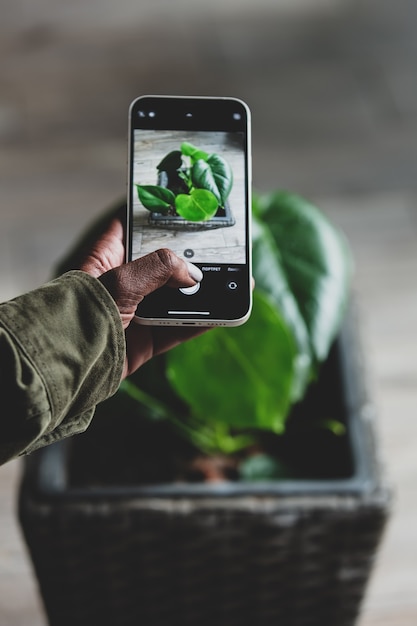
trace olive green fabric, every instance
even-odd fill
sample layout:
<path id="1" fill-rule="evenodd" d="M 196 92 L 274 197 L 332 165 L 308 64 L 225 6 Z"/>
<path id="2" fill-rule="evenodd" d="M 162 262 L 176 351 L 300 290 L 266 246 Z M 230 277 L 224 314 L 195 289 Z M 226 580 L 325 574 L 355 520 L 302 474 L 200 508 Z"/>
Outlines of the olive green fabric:
<path id="1" fill-rule="evenodd" d="M 124 333 L 119 313 L 115 303 L 100 281 L 81 271 L 71 271 L 35 290 L 0 305 L 0 463 L 86 429 L 92 419 L 96 405 L 116 392 L 121 379 L 125 355 Z"/>

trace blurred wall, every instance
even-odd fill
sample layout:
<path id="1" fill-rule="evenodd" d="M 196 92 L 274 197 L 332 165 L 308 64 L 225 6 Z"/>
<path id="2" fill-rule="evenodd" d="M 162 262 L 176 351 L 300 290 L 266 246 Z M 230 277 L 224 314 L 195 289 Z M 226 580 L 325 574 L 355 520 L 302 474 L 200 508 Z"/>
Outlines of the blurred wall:
<path id="1" fill-rule="evenodd" d="M 125 192 L 127 107 L 132 98 L 144 93 L 234 95 L 246 99 L 253 111 L 254 186 L 263 191 L 282 185 L 310 195 L 341 194 L 388 186 L 395 189 L 411 179 L 409 142 L 402 143 L 401 115 L 416 115 L 407 93 L 408 67 L 403 63 L 401 76 L 392 71 L 391 47 L 386 35 L 387 24 L 402 47 L 413 46 L 412 31 L 387 0 L 257 0 L 212 0 L 208 3 L 185 0 L 100 0 L 65 2 L 61 0 L 2 0 L 0 29 L 0 200 L 2 227 L 0 233 L 0 296 L 6 298 L 41 282 L 48 276 L 52 264 L 90 219 Z"/>

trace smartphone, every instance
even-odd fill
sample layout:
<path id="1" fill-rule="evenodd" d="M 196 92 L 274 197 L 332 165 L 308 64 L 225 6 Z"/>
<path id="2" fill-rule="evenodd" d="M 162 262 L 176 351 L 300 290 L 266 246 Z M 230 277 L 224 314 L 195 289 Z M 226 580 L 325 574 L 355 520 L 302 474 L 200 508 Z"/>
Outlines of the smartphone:
<path id="1" fill-rule="evenodd" d="M 250 110 L 244 102 L 237 98 L 216 97 L 142 96 L 133 101 L 129 110 L 127 260 L 133 260 L 162 247 L 170 248 L 179 256 L 199 267 L 203 275 L 202 281 L 193 288 L 178 289 L 162 287 L 146 297 L 137 308 L 135 321 L 147 325 L 237 326 L 249 319 L 252 304 L 251 271 L 251 155 Z"/>

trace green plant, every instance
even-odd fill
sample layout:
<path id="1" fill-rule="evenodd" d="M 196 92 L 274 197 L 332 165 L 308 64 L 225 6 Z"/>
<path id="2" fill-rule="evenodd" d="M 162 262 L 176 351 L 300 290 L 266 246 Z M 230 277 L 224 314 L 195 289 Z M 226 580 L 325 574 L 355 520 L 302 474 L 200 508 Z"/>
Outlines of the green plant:
<path id="1" fill-rule="evenodd" d="M 206 221 L 212 218 L 217 212 L 219 207 L 223 208 L 232 188 L 233 182 L 233 175 L 231 167 L 220 155 L 207 153 L 184 141 L 179 150 L 173 151 L 166 155 L 158 165 L 157 170 L 164 173 L 167 178 L 167 186 L 157 185 L 144 185 L 136 184 L 139 199 L 145 208 L 152 212 L 156 212 L 166 215 L 177 215 L 189 221 Z"/>
<path id="2" fill-rule="evenodd" d="M 260 432 L 283 433 L 292 407 L 303 398 L 310 385 L 315 379 L 339 330 L 348 298 L 352 263 L 348 246 L 342 234 L 334 227 L 320 210 L 296 194 L 279 191 L 272 194 L 255 197 L 253 204 L 253 271 L 255 282 L 253 313 L 247 323 L 237 328 L 217 328 L 177 347 L 160 360 L 154 360 L 140 370 L 136 378 L 125 381 L 121 389 L 137 402 L 150 419 L 167 419 L 202 452 L 228 454 L 237 452 L 254 445 Z M 327 416 L 320 416 L 320 420 L 336 434 L 342 427 Z M 271 461 L 261 463 L 267 472 L 271 472 Z"/>

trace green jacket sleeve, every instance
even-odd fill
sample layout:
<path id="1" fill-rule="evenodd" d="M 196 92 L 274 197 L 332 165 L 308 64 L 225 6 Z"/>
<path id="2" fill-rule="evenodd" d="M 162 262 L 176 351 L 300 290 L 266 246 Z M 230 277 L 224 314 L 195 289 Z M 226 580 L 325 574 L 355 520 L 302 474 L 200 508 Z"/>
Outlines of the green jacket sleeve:
<path id="1" fill-rule="evenodd" d="M 39 288 L 0 305 L 0 463 L 86 429 L 91 421 L 96 405 L 116 392 L 121 379 L 125 355 L 124 333 L 118 310 L 111 296 L 98 280 L 81 271 L 71 271 Z"/>

